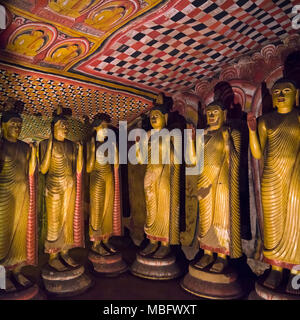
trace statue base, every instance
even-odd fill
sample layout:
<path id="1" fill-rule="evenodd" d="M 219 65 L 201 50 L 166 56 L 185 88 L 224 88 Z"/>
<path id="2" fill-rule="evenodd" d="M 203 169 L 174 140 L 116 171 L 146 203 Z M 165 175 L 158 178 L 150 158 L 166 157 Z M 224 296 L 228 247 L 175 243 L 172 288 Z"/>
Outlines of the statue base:
<path id="1" fill-rule="evenodd" d="M 44 300 L 45 298 L 44 294 L 40 291 L 39 287 L 35 284 L 27 288 L 22 289 L 11 292 L 5 292 L 5 290 L 0 290 L 0 301 L 3 300 Z"/>
<path id="2" fill-rule="evenodd" d="M 86 273 L 85 275 L 85 270 L 83 266 L 69 270 L 60 272 L 54 270 L 47 266 L 42 271 L 42 277 L 45 288 L 48 294 L 54 296 L 58 296 L 62 297 L 73 296 L 78 295 L 84 292 L 92 286 L 92 281 Z"/>
<path id="3" fill-rule="evenodd" d="M 300 300 L 300 295 L 296 295 L 285 292 L 285 288 L 282 286 L 277 289 L 272 289 L 267 287 L 263 284 L 266 276 L 262 276 L 256 281 L 255 286 L 255 292 L 257 296 L 258 300 Z M 248 298 L 251 299 L 251 297 Z"/>
<path id="4" fill-rule="evenodd" d="M 181 283 L 181 287 L 185 290 L 194 295 L 205 298 L 210 299 L 225 300 L 238 299 L 244 296 L 245 292 L 236 272 L 229 267 L 225 269 L 223 273 L 216 273 L 208 271 L 207 268 L 201 269 L 195 267 L 194 263 L 189 264 L 189 272 L 185 276 Z"/>
<path id="5" fill-rule="evenodd" d="M 144 257 L 138 254 L 137 253 L 136 259 L 131 267 L 131 273 L 136 276 L 143 278 L 155 280 L 168 280 L 178 278 L 182 273 L 181 269 L 178 264 L 174 255 L 169 256 L 165 258 L 158 258 Z"/>
<path id="6" fill-rule="evenodd" d="M 128 266 L 127 265 L 122 258 L 122 256 L 120 253 L 110 254 L 112 255 L 102 256 L 92 251 L 90 251 L 88 257 L 89 261 L 92 263 L 93 267 L 93 272 L 97 275 L 109 277 L 115 277 L 128 270 Z"/>

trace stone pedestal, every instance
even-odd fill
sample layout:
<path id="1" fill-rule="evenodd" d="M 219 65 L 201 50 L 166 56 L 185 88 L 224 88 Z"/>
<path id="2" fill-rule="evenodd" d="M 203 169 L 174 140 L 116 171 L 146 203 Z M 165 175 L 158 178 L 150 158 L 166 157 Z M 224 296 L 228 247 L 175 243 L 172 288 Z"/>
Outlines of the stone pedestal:
<path id="1" fill-rule="evenodd" d="M 136 276 L 143 278 L 155 280 L 168 280 L 176 278 L 181 276 L 182 272 L 180 267 L 176 261 L 175 255 L 171 255 L 165 258 L 157 259 L 159 258 L 144 257 L 138 254 L 137 253 L 136 259 L 131 267 L 131 273 Z"/>
<path id="2" fill-rule="evenodd" d="M 238 299 L 244 296 L 245 292 L 242 285 L 237 273 L 229 267 L 225 269 L 223 273 L 218 273 L 210 272 L 208 268 L 200 269 L 196 267 L 193 262 L 189 266 L 189 272 L 185 276 L 181 283 L 182 288 L 192 294 L 203 298 L 225 300 Z"/>
<path id="3" fill-rule="evenodd" d="M 278 288 L 276 289 L 272 289 L 267 287 L 263 284 L 265 280 L 266 276 L 267 275 L 262 275 L 264 276 L 259 277 L 255 284 L 255 295 L 256 293 L 257 300 L 300 300 L 300 295 L 290 294 L 285 291 L 286 281 L 283 281 L 282 285 Z M 249 301 L 251 298 L 252 300 L 254 295 L 250 295 L 252 296 L 249 296 Z"/>
<path id="4" fill-rule="evenodd" d="M 110 254 L 112 255 L 103 256 L 92 251 L 90 251 L 89 254 L 88 258 L 90 262 L 91 262 L 93 266 L 93 270 L 96 275 L 111 277 L 115 277 L 128 270 L 128 266 L 127 265 L 122 258 L 122 256 L 120 253 Z"/>
<path id="5" fill-rule="evenodd" d="M 18 290 L 11 292 L 5 292 L 4 290 L 0 290 L 0 301 L 3 300 L 43 300 L 45 299 L 45 295 L 40 291 L 39 287 L 35 284 L 35 285 L 19 290 Z"/>
<path id="6" fill-rule="evenodd" d="M 44 284 L 45 288 L 49 295 L 64 297 L 70 296 L 74 296 L 82 293 L 92 286 L 92 281 L 89 276 L 85 274 L 85 270 L 83 266 L 69 270 L 60 272 L 59 271 L 55 271 L 47 265 L 42 271 L 42 277 Z"/>

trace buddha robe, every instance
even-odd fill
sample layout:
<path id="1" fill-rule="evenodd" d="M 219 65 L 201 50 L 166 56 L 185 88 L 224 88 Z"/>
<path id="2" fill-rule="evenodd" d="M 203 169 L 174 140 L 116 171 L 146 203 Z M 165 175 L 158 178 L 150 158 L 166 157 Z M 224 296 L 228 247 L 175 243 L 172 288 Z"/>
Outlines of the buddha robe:
<path id="1" fill-rule="evenodd" d="M 199 176 L 197 185 L 199 194 L 199 240 L 201 248 L 215 252 L 225 254 L 233 258 L 239 258 L 242 254 L 240 228 L 239 180 L 240 144 L 240 133 L 234 129 L 230 134 L 231 138 L 229 157 L 225 154 L 223 136 L 221 130 L 216 130 L 205 135 L 204 158 L 204 166 L 203 171 Z"/>
<path id="2" fill-rule="evenodd" d="M 45 252 L 50 253 L 54 253 L 70 249 L 77 246 L 83 246 L 82 236 L 83 232 L 82 219 L 82 213 L 80 209 L 80 191 L 76 184 L 80 185 L 81 175 L 76 177 L 76 144 L 69 140 L 59 141 L 54 139 L 52 149 L 50 165 L 49 169 L 46 175 L 45 188 L 45 195 L 47 227 L 45 246 Z M 45 140 L 40 143 L 40 148 L 41 160 L 46 152 L 48 140 Z"/>
<path id="3" fill-rule="evenodd" d="M 0 264 L 5 266 L 8 269 L 14 269 L 17 265 L 36 264 L 36 220 L 34 198 L 30 192 L 30 182 L 33 193 L 35 192 L 34 180 L 33 176 L 29 178 L 28 164 L 28 160 L 30 152 L 29 146 L 25 143 L 19 140 L 14 143 L 2 139 L 0 146 L 1 151 L 0 156 Z"/>
<path id="4" fill-rule="evenodd" d="M 268 263 L 290 269 L 295 265 L 300 265 L 300 156 L 299 152 L 300 142 L 300 134 L 299 111 L 295 109 L 287 114 L 281 114 L 274 112 L 265 115 L 259 118 L 259 123 L 264 121 L 267 132 L 267 138 L 264 156 L 264 165 L 261 183 L 261 190 L 263 211 L 264 237 L 264 253 L 265 261 Z"/>
<path id="5" fill-rule="evenodd" d="M 151 164 L 151 143 L 148 144 L 148 161 L 144 181 L 144 186 L 146 205 L 146 221 L 144 229 L 148 239 L 167 242 L 172 245 L 179 244 L 179 191 L 180 165 L 174 163 L 174 147 L 172 141 L 170 143 L 170 164 L 164 164 L 159 160 L 159 164 Z M 161 161 L 162 145 L 162 142 L 159 146 L 160 158 Z M 151 142 L 151 136 L 149 140 Z"/>

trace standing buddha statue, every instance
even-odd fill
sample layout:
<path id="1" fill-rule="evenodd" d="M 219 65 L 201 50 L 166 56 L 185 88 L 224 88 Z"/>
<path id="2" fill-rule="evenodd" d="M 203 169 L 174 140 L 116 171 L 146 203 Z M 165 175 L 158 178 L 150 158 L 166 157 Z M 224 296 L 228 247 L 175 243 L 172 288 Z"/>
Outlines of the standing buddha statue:
<path id="1" fill-rule="evenodd" d="M 240 222 L 239 179 L 240 151 L 240 132 L 236 130 L 226 126 L 227 111 L 221 102 L 215 100 L 206 107 L 207 128 L 204 134 L 204 159 L 203 170 L 198 177 L 197 183 L 199 207 L 199 221 L 198 238 L 200 248 L 204 250 L 202 257 L 197 261 L 190 263 L 189 272 L 185 277 L 182 284 L 183 288 L 195 295 L 217 299 L 239 298 L 244 294 L 236 271 L 230 266 L 228 257 L 233 258 L 240 258 L 242 254 Z M 193 151 L 191 160 L 195 159 L 195 151 Z"/>
<path id="2" fill-rule="evenodd" d="M 108 163 L 104 153 L 98 152 L 99 148 L 105 141 L 109 124 L 111 121 L 109 114 L 99 113 L 94 118 L 92 125 L 96 134 L 96 139 L 94 134 L 87 146 L 87 173 L 90 173 L 90 210 L 89 233 L 90 239 L 93 243 L 89 257 L 94 266 L 94 270 L 105 275 L 120 273 L 127 270 L 127 266 L 123 261 L 119 252 L 109 241 L 112 236 L 121 236 L 121 215 L 120 204 L 119 175 L 118 153 L 117 146 L 113 143 L 112 148 L 114 155 L 114 164 Z"/>
<path id="3" fill-rule="evenodd" d="M 22 119 L 19 113 L 13 110 L 8 110 L 3 112 L 1 119 L 1 124 L 2 136 L 0 140 L 0 264 L 5 267 L 7 275 L 5 292 L 7 293 L 26 288 L 31 285 L 30 281 L 21 272 L 22 267 L 26 265 L 35 265 L 37 262 L 36 226 L 35 197 L 35 179 L 34 175 L 36 166 L 36 147 L 18 140 L 22 127 Z M 11 281 L 10 270 L 15 281 Z"/>
<path id="4" fill-rule="evenodd" d="M 292 285 L 293 278 L 300 273 L 299 269 L 300 261 L 300 148 L 300 116 L 299 109 L 295 108 L 299 95 L 296 85 L 290 80 L 282 78 L 275 82 L 271 90 L 274 111 L 261 116 L 257 122 L 254 113 L 248 113 L 248 123 L 250 139 L 250 146 L 253 157 L 257 159 L 262 159 L 263 167 L 261 182 L 261 195 L 263 211 L 263 221 L 264 261 L 272 266 L 267 277 L 262 285 L 275 291 L 282 284 L 283 276 L 283 269 L 288 269 L 290 273 L 288 282 L 285 291 L 290 294 L 300 294 L 300 290 L 296 290 Z"/>
<path id="5" fill-rule="evenodd" d="M 159 137 L 159 144 L 157 149 L 159 154 L 158 163 L 152 163 L 152 158 L 153 146 L 151 142 L 155 135 L 160 135 L 167 124 L 168 117 L 168 113 L 166 109 L 163 105 L 155 105 L 150 112 L 150 121 L 151 125 L 154 130 L 148 131 L 148 161 L 144 181 L 144 188 L 146 204 L 146 220 L 144 230 L 146 235 L 149 240 L 149 244 L 137 255 L 137 259 L 132 267 L 133 274 L 141 277 L 155 279 L 168 279 L 175 278 L 180 275 L 181 271 L 175 262 L 175 257 L 172 256 L 170 245 L 179 245 L 179 201 L 180 167 L 175 161 L 175 152 L 174 140 L 170 139 L 169 151 L 170 157 L 169 163 L 164 163 L 163 159 L 166 151 L 163 147 L 164 142 L 163 140 L 171 137 L 162 135 L 162 141 Z M 141 151 L 137 146 L 137 157 L 140 163 L 143 163 Z"/>
<path id="6" fill-rule="evenodd" d="M 69 256 L 68 250 L 76 246 L 74 239 L 76 237 L 74 227 L 74 218 L 76 194 L 76 174 L 81 174 L 83 165 L 83 148 L 81 144 L 77 142 L 78 152 L 76 149 L 76 144 L 71 141 L 66 139 L 68 132 L 68 122 L 66 117 L 62 114 L 54 116 L 51 129 L 52 133 L 49 139 L 43 140 L 40 144 L 40 170 L 42 174 L 46 175 L 46 185 L 45 196 L 47 219 L 47 234 L 45 244 L 45 252 L 50 254 L 49 265 L 57 271 L 63 271 L 68 269 L 59 259 L 59 255 L 67 265 L 74 267 L 79 265 Z M 81 234 L 84 231 L 80 230 Z"/>
<path id="7" fill-rule="evenodd" d="M 63 114 L 58 112 L 54 116 L 51 125 L 51 135 L 49 139 L 45 140 L 40 143 L 40 172 L 45 175 L 45 187 L 46 227 L 45 252 L 50 254 L 48 265 L 42 271 L 42 275 L 46 289 L 49 293 L 57 295 L 74 294 L 81 292 L 89 287 L 92 282 L 84 272 L 84 267 L 75 262 L 69 253 L 69 250 L 76 247 L 84 247 L 84 235 L 83 214 L 81 209 L 82 203 L 82 181 L 83 159 L 83 147 L 80 142 L 76 143 L 66 139 L 68 132 L 68 120 Z"/>

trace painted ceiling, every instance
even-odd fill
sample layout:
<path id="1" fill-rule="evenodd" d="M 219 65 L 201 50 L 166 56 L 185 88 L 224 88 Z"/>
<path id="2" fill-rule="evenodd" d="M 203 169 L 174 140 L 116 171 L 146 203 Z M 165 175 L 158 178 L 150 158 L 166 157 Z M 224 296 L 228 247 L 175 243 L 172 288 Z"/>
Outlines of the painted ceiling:
<path id="1" fill-rule="evenodd" d="M 292 7 L 300 1 L 278 0 L 261 0 L 255 1 L 237 0 L 78 0 L 8 0 L 0 2 L 7 8 L 7 27 L 0 35 L 0 74 L 3 93 L 0 100 L 14 94 L 24 100 L 31 113 L 37 110 L 49 115 L 54 105 L 59 102 L 75 110 L 75 114 L 80 117 L 95 114 L 95 104 L 104 112 L 110 112 L 113 105 L 114 118 L 129 119 L 149 108 L 152 101 L 159 92 L 163 91 L 168 95 L 193 88 L 198 80 L 211 78 L 243 55 L 247 55 L 259 50 L 267 44 L 278 44 L 287 36 L 297 32 L 291 27 Z"/>

